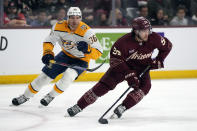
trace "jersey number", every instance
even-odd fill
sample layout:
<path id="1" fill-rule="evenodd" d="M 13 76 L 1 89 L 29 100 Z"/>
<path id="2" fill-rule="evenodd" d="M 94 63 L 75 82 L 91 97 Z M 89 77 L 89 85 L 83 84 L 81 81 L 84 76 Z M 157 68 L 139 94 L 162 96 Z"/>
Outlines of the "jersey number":
<path id="1" fill-rule="evenodd" d="M 161 37 L 161 42 L 163 46 L 166 44 L 166 43 L 165 39 Z"/>
<path id="2" fill-rule="evenodd" d="M 114 47 L 113 50 L 113 52 L 111 52 L 115 55 L 117 55 L 121 56 L 121 52 Z"/>
<path id="3" fill-rule="evenodd" d="M 96 35 L 93 35 L 93 36 L 89 38 L 92 44 L 93 43 L 97 41 L 97 39 Z"/>

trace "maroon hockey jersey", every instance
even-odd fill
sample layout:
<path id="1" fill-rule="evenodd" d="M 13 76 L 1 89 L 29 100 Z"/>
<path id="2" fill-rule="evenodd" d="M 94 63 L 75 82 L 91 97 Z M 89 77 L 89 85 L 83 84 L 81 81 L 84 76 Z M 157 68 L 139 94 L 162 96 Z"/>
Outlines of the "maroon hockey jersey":
<path id="1" fill-rule="evenodd" d="M 135 36 L 131 33 L 129 33 L 123 36 L 118 40 L 115 42 L 111 49 L 110 54 L 110 66 L 112 67 L 120 64 L 122 62 L 120 71 L 124 71 L 129 70 L 127 69 L 141 70 L 148 66 L 152 60 L 152 57 L 151 59 L 154 50 L 157 49 L 158 49 L 159 52 L 156 58 L 162 62 L 163 62 L 166 57 L 169 53 L 172 47 L 172 45 L 171 43 L 167 38 L 163 37 L 158 34 L 154 32 L 153 32 L 149 35 L 148 40 L 148 41 L 141 43 L 140 43 L 135 40 Z M 124 64 L 124 66 L 122 66 L 123 62 Z"/>

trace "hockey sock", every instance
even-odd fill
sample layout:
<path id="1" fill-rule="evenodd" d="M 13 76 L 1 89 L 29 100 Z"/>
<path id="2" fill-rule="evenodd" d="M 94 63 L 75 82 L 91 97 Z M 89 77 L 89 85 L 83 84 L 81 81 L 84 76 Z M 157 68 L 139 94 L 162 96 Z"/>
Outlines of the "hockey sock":
<path id="1" fill-rule="evenodd" d="M 142 90 L 138 89 L 139 90 L 134 90 L 130 92 L 124 100 L 122 104 L 122 105 L 126 107 L 126 109 L 128 109 L 132 107 L 142 100 L 144 96 L 144 92 Z"/>
<path id="2" fill-rule="evenodd" d="M 32 97 L 37 93 L 39 92 L 33 88 L 31 84 L 31 83 L 27 86 L 29 87 L 25 90 L 24 95 L 28 98 Z"/>
<path id="3" fill-rule="evenodd" d="M 97 98 L 105 94 L 110 90 L 109 87 L 104 84 L 100 82 L 98 83 L 92 88 L 88 91 L 78 100 L 77 104 L 82 110 L 88 106 L 89 105 L 93 103 L 97 100 Z"/>
<path id="4" fill-rule="evenodd" d="M 27 89 L 25 90 L 24 95 L 28 98 L 32 97 L 37 93 L 38 93 L 43 86 L 51 82 L 53 80 L 44 73 L 41 73 L 38 77 L 29 84 Z"/>
<path id="5" fill-rule="evenodd" d="M 70 85 L 75 79 L 78 75 L 78 73 L 73 69 L 69 69 L 71 68 L 67 69 L 63 74 L 63 77 L 55 84 L 53 89 L 51 90 L 49 94 L 53 97 L 55 97 L 63 93 Z"/>
<path id="6" fill-rule="evenodd" d="M 49 94 L 53 97 L 55 97 L 63 93 L 65 91 L 61 90 L 56 84 L 53 86 L 53 88 L 50 92 Z"/>

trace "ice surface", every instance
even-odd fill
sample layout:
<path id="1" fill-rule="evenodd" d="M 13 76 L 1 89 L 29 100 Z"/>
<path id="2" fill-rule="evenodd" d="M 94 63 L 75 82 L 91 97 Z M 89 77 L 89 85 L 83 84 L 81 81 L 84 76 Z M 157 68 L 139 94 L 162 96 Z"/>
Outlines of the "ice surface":
<path id="1" fill-rule="evenodd" d="M 69 117 L 66 113 L 66 109 L 75 104 L 82 95 L 96 83 L 94 82 L 75 82 L 62 94 L 54 99 L 54 101 L 47 107 L 40 108 L 40 99 L 51 90 L 53 84 L 48 85 L 43 87 L 41 91 L 36 96 L 26 103 L 18 107 L 10 106 L 12 98 L 21 95 L 27 86 L 27 84 L 13 85 L 0 85 L 0 131 L 71 131 L 197 131 L 197 79 L 182 79 L 178 80 L 152 80 L 152 88 L 147 96 L 136 106 L 124 113 L 123 118 L 116 120 L 109 120 L 109 125 L 102 125 L 98 123 L 98 120 L 102 114 L 106 111 L 127 88 L 126 82 L 118 85 L 115 90 L 111 91 L 106 95 L 98 99 L 96 102 L 85 109 L 75 117 Z M 111 110 L 106 117 L 111 115 L 113 110 Z"/>

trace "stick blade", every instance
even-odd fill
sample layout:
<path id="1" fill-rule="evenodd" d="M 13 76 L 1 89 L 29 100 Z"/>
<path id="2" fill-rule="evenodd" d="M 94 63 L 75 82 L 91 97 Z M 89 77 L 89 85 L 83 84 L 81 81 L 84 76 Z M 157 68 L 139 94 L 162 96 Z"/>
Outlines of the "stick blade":
<path id="1" fill-rule="evenodd" d="M 101 118 L 97 121 L 101 124 L 108 124 L 108 120 L 106 119 Z"/>

